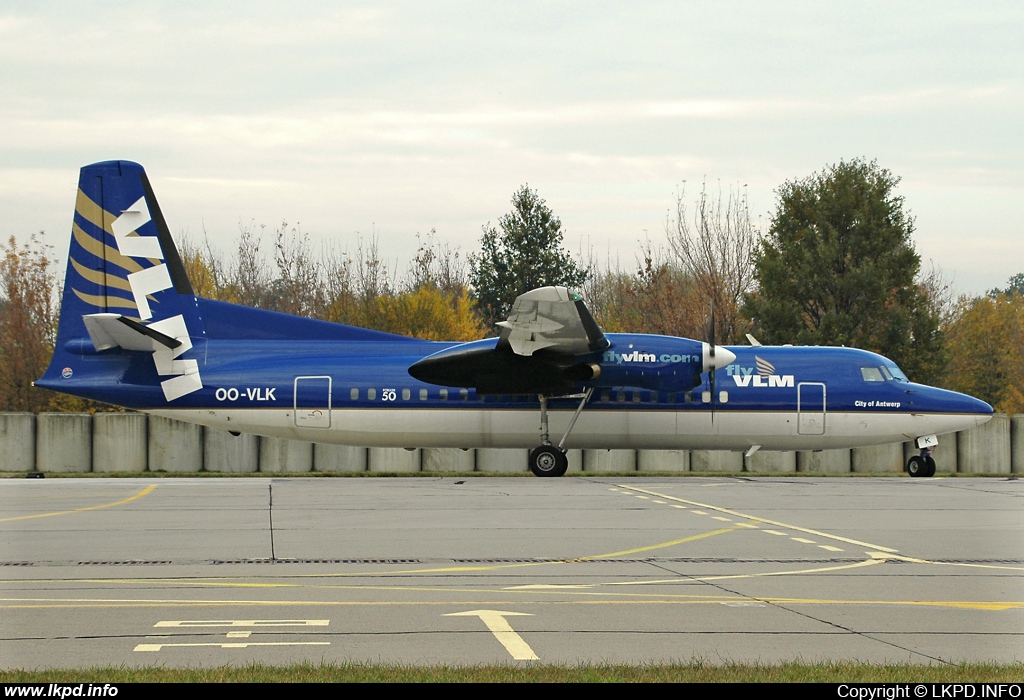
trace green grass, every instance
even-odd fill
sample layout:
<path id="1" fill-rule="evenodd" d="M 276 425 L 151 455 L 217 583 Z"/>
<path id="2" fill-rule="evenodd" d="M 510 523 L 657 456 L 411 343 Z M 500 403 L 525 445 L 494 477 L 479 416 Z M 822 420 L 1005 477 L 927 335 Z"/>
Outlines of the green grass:
<path id="1" fill-rule="evenodd" d="M 0 671 L 0 683 L 78 682 L 101 683 L 166 682 L 187 683 L 226 682 L 264 683 L 300 682 L 307 683 L 400 682 L 485 682 L 489 683 L 556 682 L 716 682 L 931 683 L 1010 683 L 1024 681 L 1024 664 L 987 664 L 913 665 L 905 664 L 877 665 L 852 662 L 760 664 L 717 664 L 696 661 L 687 663 L 638 665 L 580 665 L 567 667 L 535 664 L 484 666 L 422 666 L 363 664 L 301 664 L 279 667 L 256 664 L 236 667 L 226 666 L 208 669 L 125 668 L 60 669 L 41 671 Z"/>

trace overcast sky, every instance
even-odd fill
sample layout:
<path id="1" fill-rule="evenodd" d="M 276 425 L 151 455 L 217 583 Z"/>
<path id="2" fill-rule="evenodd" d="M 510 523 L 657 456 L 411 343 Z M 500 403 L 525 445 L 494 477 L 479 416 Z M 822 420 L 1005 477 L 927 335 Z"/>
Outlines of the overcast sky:
<path id="1" fill-rule="evenodd" d="M 468 252 L 477 249 L 481 226 L 508 211 L 511 193 L 527 182 L 561 218 L 569 250 L 588 248 L 632 268 L 640 239 L 663 243 L 665 219 L 684 180 L 689 197 L 705 178 L 716 187 L 746 186 L 753 211 L 767 222 L 775 205 L 775 188 L 844 159 L 871 158 L 903 179 L 898 190 L 916 221 L 915 244 L 924 261 L 939 265 L 962 292 L 981 293 L 1024 269 L 1024 5 L 1019 3 L 905 2 L 382 2 L 378 3 L 52 2 L 4 0 L 0 13 L 0 235 L 22 237 L 44 228 L 62 260 L 66 254 L 79 167 L 98 160 L 129 159 L 145 165 L 173 233 L 207 234 L 224 253 L 233 249 L 240 222 L 300 224 L 314 238 L 354 250 L 358 236 L 377 235 L 383 254 L 405 267 L 415 250 L 417 233 L 436 229 L 441 240 Z"/>

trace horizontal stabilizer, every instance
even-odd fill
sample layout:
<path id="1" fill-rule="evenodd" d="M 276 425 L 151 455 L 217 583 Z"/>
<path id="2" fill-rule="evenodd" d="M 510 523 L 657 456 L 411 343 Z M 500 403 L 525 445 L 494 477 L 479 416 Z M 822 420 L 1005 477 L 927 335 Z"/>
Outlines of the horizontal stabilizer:
<path id="1" fill-rule="evenodd" d="M 95 348 L 99 351 L 120 347 L 127 350 L 152 352 L 162 348 L 175 349 L 183 345 L 181 341 L 119 314 L 109 313 L 83 315 L 84 323 Z"/>

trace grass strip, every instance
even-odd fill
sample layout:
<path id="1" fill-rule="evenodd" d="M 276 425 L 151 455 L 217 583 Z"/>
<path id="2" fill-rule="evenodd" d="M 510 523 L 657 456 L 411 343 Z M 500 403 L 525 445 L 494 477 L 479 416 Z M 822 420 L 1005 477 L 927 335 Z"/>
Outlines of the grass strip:
<path id="1" fill-rule="evenodd" d="M 482 666 L 423 666 L 352 663 L 304 663 L 285 666 L 275 666 L 253 663 L 242 666 L 222 666 L 213 668 L 107 667 L 81 669 L 17 670 L 0 671 L 0 683 L 159 683 L 379 683 L 390 682 L 413 683 L 588 683 L 592 682 L 683 683 L 747 682 L 758 683 L 1018 683 L 1024 680 L 1024 664 L 967 663 L 938 665 L 876 664 L 852 662 L 748 664 L 694 661 L 687 663 L 637 665 L 587 665 L 565 666 L 533 664 Z"/>

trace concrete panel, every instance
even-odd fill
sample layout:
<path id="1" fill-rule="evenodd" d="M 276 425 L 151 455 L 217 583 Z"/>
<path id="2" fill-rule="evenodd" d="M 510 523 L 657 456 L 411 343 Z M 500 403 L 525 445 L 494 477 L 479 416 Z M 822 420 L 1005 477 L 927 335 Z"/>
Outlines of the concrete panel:
<path id="1" fill-rule="evenodd" d="M 315 443 L 313 449 L 313 470 L 317 472 L 365 472 L 367 468 L 367 447 L 353 447 L 341 445 Z"/>
<path id="2" fill-rule="evenodd" d="M 200 472 L 203 466 L 203 430 L 202 426 L 177 421 L 157 416 L 150 416 L 148 436 L 148 469 L 152 472 L 162 471 L 167 472 Z"/>
<path id="3" fill-rule="evenodd" d="M 234 435 L 223 429 L 206 428 L 204 440 L 204 471 L 210 472 L 233 473 L 252 473 L 258 471 L 259 461 L 259 439 L 256 435 L 244 434 Z"/>
<path id="4" fill-rule="evenodd" d="M 567 453 L 568 464 L 567 473 L 578 472 L 583 472 L 584 461 L 583 456 L 583 450 L 577 449 L 569 449 Z"/>
<path id="5" fill-rule="evenodd" d="M 35 469 L 35 415 L 30 413 L 0 413 L 0 471 L 12 471 L 27 472 Z"/>
<path id="6" fill-rule="evenodd" d="M 1011 469 L 1013 473 L 1020 473 L 1024 472 L 1024 414 L 1015 414 L 1011 421 Z"/>
<path id="7" fill-rule="evenodd" d="M 856 473 L 900 473 L 904 470 L 903 443 L 891 443 L 881 445 L 855 448 L 851 450 L 851 470 Z"/>
<path id="8" fill-rule="evenodd" d="M 44 472 L 91 472 L 92 452 L 92 416 L 88 414 L 70 413 L 40 413 L 36 420 L 36 470 Z"/>
<path id="9" fill-rule="evenodd" d="M 421 471 L 421 449 L 408 450 L 401 448 L 375 448 L 369 448 L 368 465 L 368 472 L 395 472 L 408 473 Z"/>
<path id="10" fill-rule="evenodd" d="M 939 436 L 939 445 L 933 449 L 931 455 L 936 463 L 936 473 L 957 473 L 957 433 L 952 433 Z M 913 441 L 908 441 L 903 444 L 903 470 L 905 471 L 907 463 L 911 456 L 921 453 Z"/>
<path id="11" fill-rule="evenodd" d="M 583 471 L 588 472 L 636 472 L 636 451 L 624 449 L 595 449 L 597 450 L 583 450 Z"/>
<path id="12" fill-rule="evenodd" d="M 529 450 L 514 448 L 478 448 L 476 452 L 476 469 L 479 471 L 501 473 L 518 473 L 528 471 L 528 462 Z"/>
<path id="13" fill-rule="evenodd" d="M 475 470 L 475 453 L 473 449 L 465 450 L 458 448 L 428 448 L 422 450 L 421 469 L 425 472 L 470 472 Z"/>
<path id="14" fill-rule="evenodd" d="M 690 456 L 691 471 L 696 472 L 742 472 L 744 463 L 744 453 L 740 452 L 716 450 L 692 450 Z"/>
<path id="15" fill-rule="evenodd" d="M 259 441 L 259 471 L 268 473 L 281 472 L 306 473 L 311 472 L 313 467 L 313 443 L 287 439 L 260 436 Z"/>
<path id="16" fill-rule="evenodd" d="M 784 452 L 760 450 L 749 458 L 745 458 L 746 471 L 752 473 L 794 473 L 797 469 L 797 463 L 796 452 Z"/>
<path id="17" fill-rule="evenodd" d="M 690 471 L 690 450 L 637 450 L 637 470 L 647 472 L 685 472 Z"/>
<path id="18" fill-rule="evenodd" d="M 847 449 L 833 449 L 835 450 L 811 451 L 801 451 L 797 453 L 797 471 L 803 473 L 851 473 L 851 451 Z"/>
<path id="19" fill-rule="evenodd" d="M 145 472 L 148 461 L 148 418 L 146 414 L 131 412 L 103 412 L 94 414 L 92 422 L 93 437 L 92 446 L 92 463 L 94 472 Z"/>
<path id="20" fill-rule="evenodd" d="M 958 469 L 960 473 L 1010 473 L 1010 418 L 1005 414 L 996 414 L 984 425 L 957 434 L 958 453 Z"/>

